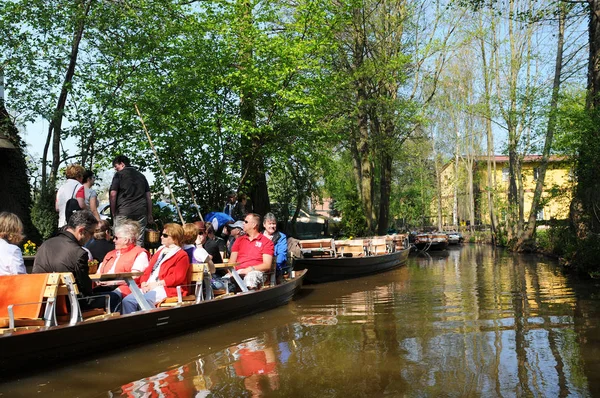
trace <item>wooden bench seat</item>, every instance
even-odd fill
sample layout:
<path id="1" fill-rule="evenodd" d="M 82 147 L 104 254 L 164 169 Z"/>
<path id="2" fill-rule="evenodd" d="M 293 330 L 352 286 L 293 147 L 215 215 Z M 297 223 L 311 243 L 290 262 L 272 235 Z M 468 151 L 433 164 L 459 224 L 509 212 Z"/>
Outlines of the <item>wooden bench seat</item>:
<path id="1" fill-rule="evenodd" d="M 72 325 L 84 321 L 101 319 L 110 317 L 119 316 L 120 312 L 111 312 L 107 301 L 105 308 L 94 308 L 83 310 L 79 304 L 79 290 L 72 273 L 57 273 L 49 275 L 59 275 L 59 280 L 56 311 L 56 324 L 68 324 Z M 97 296 L 103 296 L 101 294 Z"/>
<path id="2" fill-rule="evenodd" d="M 53 326 L 66 323 L 73 325 L 84 320 L 116 316 L 120 313 L 110 313 L 110 310 L 100 309 L 81 310 L 77 296 L 79 292 L 72 273 L 44 273 L 40 274 L 28 274 L 0 276 L 0 332 L 30 329 Z"/>
<path id="3" fill-rule="evenodd" d="M 51 326 L 53 322 L 55 300 L 57 296 L 60 279 L 58 275 L 50 274 L 21 274 L 15 275 L 0 276 L 0 328 L 6 329 L 7 328 L 13 329 L 17 327 L 34 326 L 34 327 Z"/>
<path id="4" fill-rule="evenodd" d="M 206 283 L 210 283 L 210 275 L 208 272 L 208 264 L 204 263 L 192 263 L 190 269 L 191 273 L 190 278 L 191 284 L 186 286 L 194 288 L 194 294 L 184 296 L 182 293 L 182 286 L 177 286 L 177 291 L 178 295 L 175 297 L 168 297 L 157 305 L 161 307 L 173 307 L 188 304 L 198 303 L 204 300 L 204 287 Z"/>

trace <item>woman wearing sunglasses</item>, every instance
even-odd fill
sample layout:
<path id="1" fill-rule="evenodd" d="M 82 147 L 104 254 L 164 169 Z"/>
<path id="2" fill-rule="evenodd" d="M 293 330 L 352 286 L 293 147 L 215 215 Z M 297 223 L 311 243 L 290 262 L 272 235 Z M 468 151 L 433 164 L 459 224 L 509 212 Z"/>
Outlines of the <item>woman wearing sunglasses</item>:
<path id="1" fill-rule="evenodd" d="M 175 223 L 165 224 L 161 237 L 161 241 L 162 245 L 152 257 L 148 266 L 138 281 L 138 284 L 144 294 L 144 298 L 153 306 L 167 298 L 177 296 L 177 286 L 182 286 L 182 291 L 183 295 L 187 295 L 188 286 L 190 282 L 188 273 L 190 265 L 188 254 L 181 248 L 184 237 L 184 232 L 183 227 Z M 137 311 L 141 308 L 132 294 L 123 299 L 122 306 L 122 313 L 127 314 Z"/>

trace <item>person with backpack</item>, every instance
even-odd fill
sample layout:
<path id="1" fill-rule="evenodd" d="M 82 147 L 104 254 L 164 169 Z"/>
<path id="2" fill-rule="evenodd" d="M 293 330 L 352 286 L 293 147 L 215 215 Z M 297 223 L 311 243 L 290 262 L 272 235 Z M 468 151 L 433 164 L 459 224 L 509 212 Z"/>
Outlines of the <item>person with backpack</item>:
<path id="1" fill-rule="evenodd" d="M 85 170 L 80 164 L 72 164 L 67 167 L 65 172 L 67 180 L 58 190 L 56 198 L 55 208 L 59 215 L 58 225 L 59 229 L 67 225 L 69 217 L 76 211 L 86 209 L 87 207 L 85 203 L 85 190 L 82 183 Z"/>

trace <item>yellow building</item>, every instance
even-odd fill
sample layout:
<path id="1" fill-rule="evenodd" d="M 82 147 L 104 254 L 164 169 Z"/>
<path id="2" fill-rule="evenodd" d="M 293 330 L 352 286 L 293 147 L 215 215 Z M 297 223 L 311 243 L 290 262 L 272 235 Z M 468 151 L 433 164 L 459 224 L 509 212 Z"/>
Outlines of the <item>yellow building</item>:
<path id="1" fill-rule="evenodd" d="M 487 157 L 478 157 L 470 161 L 460 160 L 457 166 L 453 160 L 443 167 L 440 174 L 441 194 L 441 207 L 442 225 L 473 224 L 489 224 Z M 574 182 L 572 164 L 567 158 L 558 156 L 550 156 L 544 183 L 544 189 L 542 197 L 543 207 L 538 213 L 538 220 L 564 219 L 568 218 Z M 509 171 L 509 157 L 496 155 L 493 186 L 496 215 L 501 222 L 504 218 L 508 197 Z M 528 155 L 523 157 L 521 164 L 521 169 L 523 189 L 524 217 L 528 218 L 531 207 L 541 160 L 541 155 Z M 438 208 L 437 199 L 432 205 L 432 223 L 437 224 Z M 470 176 L 468 170 L 474 170 Z"/>

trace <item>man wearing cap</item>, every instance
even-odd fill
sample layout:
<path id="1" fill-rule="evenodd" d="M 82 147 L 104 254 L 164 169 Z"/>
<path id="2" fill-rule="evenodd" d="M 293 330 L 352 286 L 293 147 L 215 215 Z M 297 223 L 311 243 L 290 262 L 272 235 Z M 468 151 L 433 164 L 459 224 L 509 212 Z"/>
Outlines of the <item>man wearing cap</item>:
<path id="1" fill-rule="evenodd" d="M 237 221 L 234 223 L 226 225 L 227 231 L 229 231 L 229 237 L 227 240 L 226 253 L 227 257 L 231 257 L 232 249 L 233 245 L 239 236 L 244 234 L 245 221 Z"/>
<path id="2" fill-rule="evenodd" d="M 259 215 L 254 213 L 250 213 L 246 215 L 244 222 L 244 229 L 245 235 L 241 236 L 234 242 L 230 258 L 230 262 L 237 263 L 236 268 L 239 275 L 243 277 L 248 289 L 258 289 L 264 282 L 264 272 L 269 272 L 273 260 L 274 248 L 273 242 L 264 235 L 259 232 L 260 222 L 261 220 Z"/>

